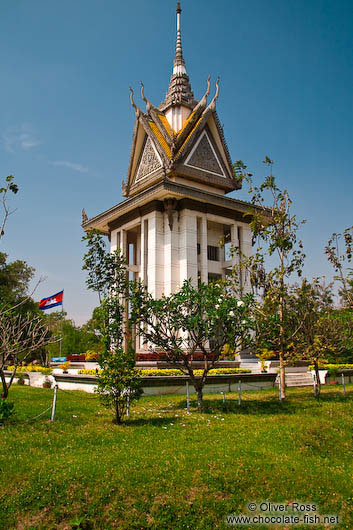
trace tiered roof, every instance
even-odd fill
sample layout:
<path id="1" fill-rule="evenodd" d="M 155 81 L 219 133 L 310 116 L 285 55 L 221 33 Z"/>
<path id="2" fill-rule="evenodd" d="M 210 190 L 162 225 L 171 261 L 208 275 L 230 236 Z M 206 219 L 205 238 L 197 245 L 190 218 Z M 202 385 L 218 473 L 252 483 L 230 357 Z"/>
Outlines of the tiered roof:
<path id="1" fill-rule="evenodd" d="M 207 106 L 207 102 L 210 91 L 210 77 L 208 78 L 206 92 L 199 102 L 195 100 L 191 87 L 182 50 L 180 23 L 181 7 L 177 2 L 177 28 L 176 49 L 169 89 L 163 102 L 159 107 L 154 106 L 145 96 L 143 83 L 141 83 L 141 96 L 146 105 L 146 110 L 142 111 L 135 103 L 133 90 L 131 88 L 131 101 L 136 113 L 136 118 L 127 181 L 123 186 L 124 195 L 130 197 L 161 180 L 180 177 L 188 180 L 188 184 L 193 181 L 206 184 L 219 190 L 223 193 L 238 189 L 240 185 L 233 175 L 232 163 L 221 126 L 216 111 L 216 103 L 219 93 L 219 79 L 217 79 L 215 96 Z M 170 117 L 172 112 L 180 110 L 182 122 L 179 130 L 174 130 Z"/>

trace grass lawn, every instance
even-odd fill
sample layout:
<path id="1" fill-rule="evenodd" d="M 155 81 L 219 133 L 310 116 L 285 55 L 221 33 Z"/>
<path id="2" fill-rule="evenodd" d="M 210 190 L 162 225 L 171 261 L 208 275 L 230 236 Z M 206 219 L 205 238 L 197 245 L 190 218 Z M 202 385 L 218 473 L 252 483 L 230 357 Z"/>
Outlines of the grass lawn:
<path id="1" fill-rule="evenodd" d="M 97 396 L 75 391 L 58 393 L 57 413 L 54 424 L 48 420 L 51 411 L 31 423 L 27 421 L 51 404 L 53 390 L 13 386 L 9 398 L 15 402 L 16 418 L 0 429 L 0 529 L 39 529 L 192 529 L 203 530 L 225 528 L 224 516 L 231 513 L 248 514 L 247 505 L 250 501 L 287 502 L 294 501 L 317 504 L 320 515 L 338 514 L 341 522 L 334 528 L 353 529 L 352 445 L 353 385 L 347 386 L 347 396 L 343 395 L 341 386 L 323 388 L 321 400 L 316 401 L 310 388 L 288 390 L 288 400 L 282 404 L 278 403 L 277 390 L 246 392 L 240 408 L 234 394 L 226 395 L 227 400 L 224 406 L 220 395 L 207 395 L 205 399 L 207 410 L 202 414 L 195 412 L 196 401 L 190 415 L 186 414 L 184 396 L 145 397 L 134 407 L 130 418 L 125 425 L 117 426 L 111 423 L 112 413 L 101 406 Z M 278 525 L 274 528 L 310 528 L 303 525 L 295 526 Z M 268 528 L 262 525 L 246 525 L 238 528 Z"/>

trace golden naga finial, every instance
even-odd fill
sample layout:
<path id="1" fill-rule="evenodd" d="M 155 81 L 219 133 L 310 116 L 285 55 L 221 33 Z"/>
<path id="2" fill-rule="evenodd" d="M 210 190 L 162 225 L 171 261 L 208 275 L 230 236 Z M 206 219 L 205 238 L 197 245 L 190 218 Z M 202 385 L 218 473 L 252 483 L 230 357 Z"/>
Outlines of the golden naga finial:
<path id="1" fill-rule="evenodd" d="M 146 109 L 148 114 L 149 113 L 152 106 L 151 102 L 145 97 L 144 90 L 144 85 L 142 81 L 140 81 L 141 85 L 141 96 L 143 100 L 146 104 Z"/>
<path id="2" fill-rule="evenodd" d="M 218 98 L 219 94 L 219 85 L 220 77 L 218 77 L 216 83 L 216 91 L 215 95 L 212 100 L 209 106 L 209 107 L 211 110 L 215 110 L 216 106 L 215 104 Z"/>
<path id="3" fill-rule="evenodd" d="M 207 99 L 209 95 L 210 91 L 210 83 L 211 75 L 209 75 L 207 81 L 207 89 L 204 95 L 194 110 L 196 110 L 195 111 L 201 107 L 205 107 L 207 103 Z"/>
<path id="4" fill-rule="evenodd" d="M 139 115 L 141 111 L 140 110 L 135 103 L 133 98 L 134 94 L 134 91 L 131 86 L 129 87 L 130 91 L 130 97 L 131 103 L 136 112 L 136 116 L 138 116 Z"/>
<path id="5" fill-rule="evenodd" d="M 82 225 L 86 223 L 88 221 L 88 217 L 86 213 L 85 208 L 83 208 L 81 213 L 82 217 Z"/>

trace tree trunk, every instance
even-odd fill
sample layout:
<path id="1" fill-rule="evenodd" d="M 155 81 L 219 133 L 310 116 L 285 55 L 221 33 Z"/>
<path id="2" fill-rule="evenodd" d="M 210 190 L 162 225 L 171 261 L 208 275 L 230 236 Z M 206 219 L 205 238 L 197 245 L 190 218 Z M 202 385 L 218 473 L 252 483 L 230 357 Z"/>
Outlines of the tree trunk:
<path id="1" fill-rule="evenodd" d="M 198 409 L 199 412 L 201 412 L 203 407 L 203 391 L 201 386 L 201 388 L 197 387 L 199 388 L 195 388 L 197 393 Z"/>
<path id="2" fill-rule="evenodd" d="M 189 371 L 190 378 L 192 385 L 193 385 L 196 392 L 198 405 L 198 411 L 201 412 L 203 408 L 203 390 L 204 382 L 201 378 L 197 378 Z"/>
<path id="3" fill-rule="evenodd" d="M 119 425 L 122 424 L 122 419 L 121 414 L 119 401 L 117 399 L 115 406 L 115 416 L 114 423 Z"/>
<path id="4" fill-rule="evenodd" d="M 280 401 L 283 401 L 285 398 L 285 368 L 283 351 L 281 351 L 280 354 Z"/>
<path id="5" fill-rule="evenodd" d="M 316 379 L 315 390 L 315 397 L 319 397 L 321 389 L 321 385 L 320 381 L 319 372 L 318 362 L 316 358 L 314 361 L 315 379 Z"/>
<path id="6" fill-rule="evenodd" d="M 1 394 L 1 399 L 7 399 L 8 395 L 8 387 L 6 382 L 5 375 L 2 369 L 0 371 L 0 376 L 2 384 L 2 388 L 3 390 Z"/>
<path id="7" fill-rule="evenodd" d="M 282 251 L 281 253 L 281 266 L 280 289 L 280 324 L 280 385 L 280 401 L 285 400 L 285 374 L 284 351 L 284 298 L 284 256 Z"/>

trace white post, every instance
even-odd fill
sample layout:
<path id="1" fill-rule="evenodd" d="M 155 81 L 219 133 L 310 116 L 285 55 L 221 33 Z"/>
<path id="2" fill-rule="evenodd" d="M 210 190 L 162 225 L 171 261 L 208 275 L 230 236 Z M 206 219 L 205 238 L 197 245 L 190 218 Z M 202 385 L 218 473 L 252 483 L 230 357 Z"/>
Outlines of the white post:
<path id="1" fill-rule="evenodd" d="M 186 382 L 186 390 L 187 406 L 187 412 L 189 415 L 190 409 L 189 392 L 189 382 Z"/>
<path id="2" fill-rule="evenodd" d="M 344 394 L 346 394 L 346 390 L 345 383 L 344 375 L 343 373 L 341 374 L 342 380 L 343 390 Z"/>
<path id="3" fill-rule="evenodd" d="M 241 381 L 239 378 L 238 385 L 238 405 L 242 404 L 241 403 Z"/>
<path id="4" fill-rule="evenodd" d="M 126 416 L 129 417 L 130 413 L 129 414 L 130 402 L 129 394 L 128 392 L 127 399 L 127 405 L 126 412 Z"/>
<path id="5" fill-rule="evenodd" d="M 54 388 L 53 402 L 52 405 L 51 421 L 54 421 L 55 415 L 56 405 L 57 395 L 58 385 L 56 384 Z"/>

